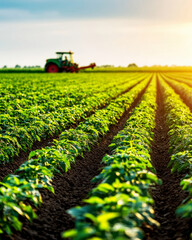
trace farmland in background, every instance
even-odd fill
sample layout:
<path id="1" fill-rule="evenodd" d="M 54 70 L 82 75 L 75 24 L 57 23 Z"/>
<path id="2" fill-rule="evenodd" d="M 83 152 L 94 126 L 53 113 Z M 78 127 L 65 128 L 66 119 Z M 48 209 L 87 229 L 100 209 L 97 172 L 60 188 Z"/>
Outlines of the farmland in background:
<path id="1" fill-rule="evenodd" d="M 133 68 L 106 69 L 98 68 L 77 74 L 17 73 L 0 73 L 0 80 L 0 185 L 0 239 L 65 239 L 69 238 L 78 240 L 85 239 L 97 240 L 102 239 L 152 239 L 156 240 L 181 239 L 190 239 L 192 224 L 192 79 L 191 68 L 160 68 L 138 68 L 138 72 Z"/>
<path id="2" fill-rule="evenodd" d="M 97 66 L 93 69 L 90 68 L 81 70 L 80 72 L 84 72 L 88 73 L 95 72 L 119 72 L 192 72 L 192 67 L 188 66 L 163 66 L 165 67 L 160 66 L 156 66 L 146 67 L 148 66 L 140 67 L 133 67 L 135 66 L 124 67 L 118 66 L 120 67 L 108 66 L 104 66 L 100 65 L 102 66 Z M 12 68 L 7 67 L 5 68 L 0 68 L 0 73 L 45 73 L 45 72 L 44 68 L 38 67 L 28 67 L 30 68 L 25 67 L 21 67 L 17 68 L 18 67 Z"/>

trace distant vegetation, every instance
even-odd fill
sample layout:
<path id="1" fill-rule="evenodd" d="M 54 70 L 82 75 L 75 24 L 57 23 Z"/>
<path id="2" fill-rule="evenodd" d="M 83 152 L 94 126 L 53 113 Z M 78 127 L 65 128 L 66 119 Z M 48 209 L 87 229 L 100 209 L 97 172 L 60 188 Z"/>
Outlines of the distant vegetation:
<path id="1" fill-rule="evenodd" d="M 87 69 L 84 71 L 89 72 L 184 72 L 182 71 L 188 72 L 192 72 L 192 66 L 157 66 L 153 66 L 147 67 L 149 66 L 140 67 L 134 66 L 136 65 L 129 66 L 130 64 L 127 66 L 129 67 L 105 67 L 101 66 L 97 67 L 94 69 Z"/>
<path id="2" fill-rule="evenodd" d="M 35 73 L 40 73 L 44 72 L 44 69 L 37 65 L 38 66 L 26 66 L 22 67 L 19 65 L 15 65 L 15 67 L 13 68 L 9 68 L 5 65 L 1 68 L 0 69 L 0 73 L 32 73 L 30 72 Z"/>
<path id="3" fill-rule="evenodd" d="M 127 66 L 129 67 L 139 67 L 134 63 L 132 63 Z"/>
<path id="4" fill-rule="evenodd" d="M 131 63 L 126 67 L 121 67 L 123 66 L 116 67 L 112 65 L 104 65 L 98 66 L 93 69 L 86 69 L 79 71 L 82 72 L 174 72 L 172 71 L 181 72 L 185 71 L 189 72 L 192 72 L 192 66 L 160 66 L 156 65 L 148 67 L 149 66 L 138 67 L 135 63 Z M 45 72 L 44 69 L 37 65 L 38 66 L 26 66 L 22 67 L 19 65 L 15 65 L 15 67 L 14 68 L 10 68 L 5 65 L 1 68 L 0 69 L 0 73 L 43 73 Z"/>

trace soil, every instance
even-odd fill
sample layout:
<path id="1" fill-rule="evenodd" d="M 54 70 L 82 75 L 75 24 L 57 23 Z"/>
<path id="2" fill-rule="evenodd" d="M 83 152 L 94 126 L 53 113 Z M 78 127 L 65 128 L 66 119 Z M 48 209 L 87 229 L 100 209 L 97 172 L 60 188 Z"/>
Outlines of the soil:
<path id="1" fill-rule="evenodd" d="M 171 169 L 167 167 L 170 160 L 169 150 L 169 146 L 168 127 L 166 126 L 162 92 L 158 81 L 157 92 L 157 102 L 158 106 L 156 116 L 156 126 L 154 130 L 154 140 L 152 144 L 152 152 L 151 157 L 153 165 L 156 169 L 157 175 L 162 181 L 162 185 L 158 185 L 151 190 L 151 194 L 154 200 L 154 204 L 155 216 L 156 220 L 160 223 L 160 227 L 151 229 L 144 229 L 146 233 L 146 239 L 151 240 L 185 240 L 189 239 L 189 230 L 192 226 L 189 221 L 189 220 L 176 217 L 175 213 L 176 209 L 182 202 L 187 196 L 185 192 L 181 189 L 180 182 L 183 176 L 177 173 L 171 173 Z"/>
<path id="2" fill-rule="evenodd" d="M 43 201 L 42 206 L 38 209 L 36 211 L 38 218 L 31 224 L 28 222 L 24 222 L 22 232 L 15 232 L 11 238 L 4 235 L 4 240 L 12 239 L 17 240 L 61 240 L 61 233 L 66 230 L 74 227 L 74 220 L 66 211 L 71 208 L 78 205 L 83 205 L 83 199 L 87 198 L 89 191 L 97 185 L 90 181 L 101 171 L 102 167 L 101 161 L 105 154 L 109 153 L 109 146 L 113 138 L 124 126 L 131 113 L 132 109 L 134 109 L 139 102 L 150 82 L 150 80 L 144 89 L 143 89 L 129 109 L 122 115 L 117 124 L 111 126 L 109 132 L 97 145 L 93 146 L 90 152 L 86 152 L 83 157 L 78 157 L 75 164 L 73 164 L 71 169 L 66 173 L 56 174 L 53 180 L 53 184 L 55 191 L 55 195 L 45 189 L 41 190 Z"/>

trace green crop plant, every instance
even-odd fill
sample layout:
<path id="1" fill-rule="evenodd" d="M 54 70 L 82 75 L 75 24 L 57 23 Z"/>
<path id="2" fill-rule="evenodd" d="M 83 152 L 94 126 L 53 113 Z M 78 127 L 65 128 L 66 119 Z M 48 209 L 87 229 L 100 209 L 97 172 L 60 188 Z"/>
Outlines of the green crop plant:
<path id="1" fill-rule="evenodd" d="M 112 98 L 117 97 L 122 92 L 144 78 L 141 76 L 140 78 L 130 79 L 130 81 L 123 79 L 114 88 L 115 82 L 113 81 L 109 82 L 109 84 L 104 84 L 98 91 L 98 83 L 95 83 L 96 86 L 91 88 L 91 82 L 88 84 L 84 81 L 80 84 L 74 81 L 62 90 L 60 83 L 58 88 L 53 88 L 51 91 L 48 84 L 47 89 L 42 89 L 42 93 L 36 89 L 27 95 L 19 92 L 19 97 L 16 91 L 18 89 L 12 88 L 15 94 L 9 100 L 9 105 L 5 105 L 9 99 L 4 99 L 5 95 L 0 100 L 6 107 L 1 110 L 6 111 L 6 114 L 0 114 L 0 146 L 1 150 L 0 155 L 0 160 L 3 162 L 12 160 L 14 156 L 17 156 L 21 150 L 25 151 L 31 148 L 34 142 L 39 141 L 43 138 L 57 134 L 72 124 L 83 119 L 88 115 L 110 102 Z M 8 88 L 10 91 L 10 87 L 8 84 Z M 69 90 L 70 86 L 73 88 Z"/>
<path id="2" fill-rule="evenodd" d="M 167 116 L 167 125 L 169 126 L 170 148 L 169 150 L 171 155 L 171 159 L 169 163 L 168 167 L 171 167 L 171 171 L 173 172 L 177 171 L 186 174 L 184 178 L 181 181 L 181 185 L 188 194 L 188 196 L 183 203 L 176 211 L 177 214 L 183 217 L 192 218 L 192 209 L 191 211 L 192 203 L 192 186 L 191 182 L 192 174 L 192 133 L 191 129 L 192 123 L 192 115 L 189 109 L 183 102 L 179 96 L 174 91 L 174 90 L 169 87 L 167 83 L 164 82 L 162 78 L 160 78 L 164 96 L 165 101 L 165 105 Z"/>
<path id="3" fill-rule="evenodd" d="M 52 146 L 31 152 L 29 156 L 29 160 L 21 165 L 15 172 L 16 175 L 10 175 L 2 181 L 3 185 L 9 184 L 9 179 L 13 179 L 11 188 L 9 190 L 11 202 L 13 199 L 13 204 L 17 207 L 15 215 L 15 221 L 9 221 L 9 215 L 8 218 L 2 209 L 1 214 L 2 218 L 6 220 L 1 225 L 1 233 L 11 234 L 13 229 L 17 230 L 21 229 L 22 225 L 20 219 L 22 217 L 29 219 L 29 213 L 25 211 L 23 203 L 28 202 L 26 209 L 32 211 L 30 221 L 36 216 L 34 210 L 30 207 L 30 203 L 35 204 L 35 206 L 41 205 L 41 197 L 39 189 L 46 188 L 53 192 L 52 180 L 55 173 L 60 173 L 60 170 L 69 171 L 71 162 L 74 162 L 77 156 L 83 154 L 83 152 L 89 150 L 92 144 L 98 142 L 99 138 L 108 132 L 110 125 L 115 124 L 126 109 L 128 109 L 141 90 L 145 87 L 149 79 L 147 78 L 127 93 L 111 101 L 111 102 L 105 109 L 97 110 L 94 114 L 87 118 L 74 129 L 65 130 L 60 136 L 59 140 L 55 140 Z M 30 190 L 26 190 L 24 195 L 20 196 L 20 193 L 24 187 L 23 184 L 27 185 L 28 184 L 32 186 L 34 191 Z M 0 204 L 4 210 L 6 208 L 6 204 L 10 204 L 7 198 L 6 202 L 1 202 L 1 199 L 4 199 L 4 192 L 2 192 L 0 198 Z M 15 185 L 17 187 L 18 195 L 14 190 Z M 38 198 L 33 194 L 37 194 Z"/>
<path id="4" fill-rule="evenodd" d="M 152 207 L 153 201 L 148 191 L 150 186 L 160 182 L 155 175 L 155 171 L 150 162 L 150 142 L 153 136 L 153 130 L 155 123 L 156 97 L 156 83 L 154 78 L 151 84 L 144 95 L 140 104 L 134 110 L 131 116 L 128 120 L 123 130 L 119 132 L 117 136 L 113 139 L 113 143 L 110 145 L 113 155 L 106 155 L 102 160 L 106 166 L 100 174 L 93 179 L 100 183 L 96 188 L 92 190 L 88 199 L 83 201 L 87 204 L 82 207 L 77 207 L 68 211 L 76 220 L 75 229 L 69 230 L 61 234 L 65 238 L 71 238 L 76 240 L 91 239 L 142 239 L 144 236 L 141 227 L 144 223 L 149 225 L 158 224 L 153 217 L 154 211 Z M 148 111 L 145 110 L 147 106 Z"/>

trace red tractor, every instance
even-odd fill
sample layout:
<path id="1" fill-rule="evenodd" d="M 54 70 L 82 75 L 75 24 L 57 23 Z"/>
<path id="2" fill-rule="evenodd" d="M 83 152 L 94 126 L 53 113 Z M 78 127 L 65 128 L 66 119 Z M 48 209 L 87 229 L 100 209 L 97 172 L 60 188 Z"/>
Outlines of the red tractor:
<path id="1" fill-rule="evenodd" d="M 78 67 L 78 64 L 74 63 L 73 60 L 73 52 L 56 52 L 57 56 L 57 58 L 51 59 L 47 59 L 46 62 L 45 67 L 45 71 L 49 73 L 66 72 L 79 72 L 79 70 L 88 68 L 92 68 L 92 69 L 97 65 L 94 63 L 92 63 L 88 66 Z"/>

